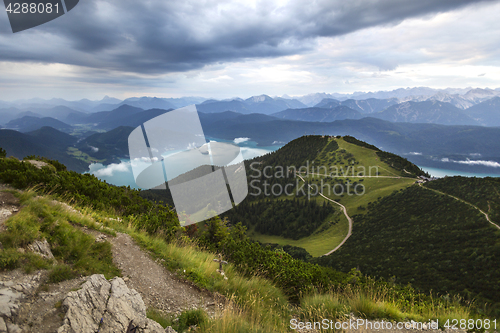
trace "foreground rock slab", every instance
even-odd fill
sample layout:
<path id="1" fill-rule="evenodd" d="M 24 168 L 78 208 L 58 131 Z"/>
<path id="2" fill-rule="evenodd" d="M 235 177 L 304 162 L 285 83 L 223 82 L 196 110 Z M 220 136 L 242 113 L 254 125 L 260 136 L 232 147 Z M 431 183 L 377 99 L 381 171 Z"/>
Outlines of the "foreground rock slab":
<path id="1" fill-rule="evenodd" d="M 82 286 L 81 290 L 69 292 L 63 302 L 63 309 L 66 313 L 63 324 L 57 331 L 59 333 L 81 333 L 96 332 L 99 328 L 99 332 L 106 333 L 125 332 L 131 320 L 135 326 L 138 326 L 137 333 L 165 333 L 165 330 L 156 322 L 146 317 L 146 307 L 140 295 L 133 289 L 129 289 L 121 278 L 116 277 L 110 281 L 106 280 L 105 275 L 97 274 L 91 276 Z"/>

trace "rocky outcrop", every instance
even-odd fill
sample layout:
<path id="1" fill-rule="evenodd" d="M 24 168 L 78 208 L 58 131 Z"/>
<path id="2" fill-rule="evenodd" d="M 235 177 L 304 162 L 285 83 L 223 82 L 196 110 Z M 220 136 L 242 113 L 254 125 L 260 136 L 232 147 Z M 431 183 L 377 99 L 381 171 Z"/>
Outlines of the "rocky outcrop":
<path id="1" fill-rule="evenodd" d="M 129 289 L 121 278 L 116 277 L 110 281 L 107 281 L 104 276 L 95 274 L 91 276 L 83 285 L 80 290 L 69 292 L 63 302 L 63 308 L 66 312 L 63 324 L 57 331 L 59 333 L 79 333 L 96 332 L 99 328 L 99 332 L 104 333 L 125 332 L 129 325 L 130 321 L 133 321 L 134 326 L 138 326 L 137 333 L 165 333 L 166 330 L 161 327 L 158 323 L 146 317 L 146 307 L 140 295 L 133 289 Z"/>
<path id="2" fill-rule="evenodd" d="M 0 333 L 9 332 L 9 333 L 16 332 L 21 332 L 21 328 L 17 325 L 13 323 L 18 313 L 21 304 L 23 300 L 37 289 L 39 285 L 41 274 L 37 274 L 28 279 L 24 279 L 18 283 L 11 281 L 0 281 Z"/>
<path id="3" fill-rule="evenodd" d="M 51 251 L 50 246 L 46 239 L 41 240 L 43 241 L 37 240 L 33 242 L 34 243 L 28 245 L 28 249 L 33 252 L 40 255 L 41 256 L 46 259 L 54 259 L 54 257 Z"/>

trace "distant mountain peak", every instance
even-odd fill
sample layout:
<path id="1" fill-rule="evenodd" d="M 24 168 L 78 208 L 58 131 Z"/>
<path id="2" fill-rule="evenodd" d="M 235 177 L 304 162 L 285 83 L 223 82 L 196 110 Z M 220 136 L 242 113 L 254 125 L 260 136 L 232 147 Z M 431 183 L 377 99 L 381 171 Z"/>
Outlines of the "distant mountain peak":
<path id="1" fill-rule="evenodd" d="M 119 103 L 122 101 L 116 98 L 111 97 L 107 95 L 106 95 L 98 102 L 103 103 Z"/>
<path id="2" fill-rule="evenodd" d="M 257 96 L 253 96 L 247 99 L 246 101 L 249 102 L 258 103 L 267 101 L 272 100 L 273 100 L 270 96 L 264 94 Z"/>

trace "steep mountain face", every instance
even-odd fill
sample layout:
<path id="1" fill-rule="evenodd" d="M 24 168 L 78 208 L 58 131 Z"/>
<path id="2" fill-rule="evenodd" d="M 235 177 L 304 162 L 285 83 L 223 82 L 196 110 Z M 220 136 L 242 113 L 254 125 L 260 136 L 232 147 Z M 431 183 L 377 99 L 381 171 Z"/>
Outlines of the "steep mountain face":
<path id="1" fill-rule="evenodd" d="M 7 128 L 15 129 L 21 132 L 28 132 L 33 131 L 45 126 L 49 126 L 61 131 L 66 132 L 72 132 L 73 127 L 65 123 L 53 118 L 49 117 L 39 118 L 31 116 L 25 116 L 19 119 L 15 119 L 6 124 Z"/>
<path id="2" fill-rule="evenodd" d="M 270 114 L 291 108 L 296 108 L 305 107 L 305 105 L 297 100 L 291 99 L 277 98 L 275 99 L 265 95 L 251 97 L 245 100 L 235 99 L 228 101 L 221 101 L 209 100 L 197 105 L 198 112 L 209 113 L 217 113 L 227 111 L 231 111 L 246 114 L 255 113 Z"/>
<path id="3" fill-rule="evenodd" d="M 417 102 L 410 101 L 394 105 L 379 113 L 373 114 L 373 116 L 384 120 L 395 122 L 426 123 L 431 123 L 447 125 L 477 125 L 478 122 L 466 115 L 463 111 L 448 103 L 433 100 L 429 101 Z"/>
<path id="4" fill-rule="evenodd" d="M 466 114 L 474 119 L 479 123 L 484 126 L 500 126 L 500 97 L 497 96 L 480 103 L 473 106 L 464 111 Z"/>
<path id="5" fill-rule="evenodd" d="M 456 107 L 460 109 L 466 109 L 476 104 L 472 101 L 460 95 L 456 94 L 451 95 L 443 92 L 440 92 L 435 95 L 431 96 L 428 100 L 435 100 L 437 101 L 449 103 Z M 413 99 L 413 101 L 418 101 L 415 99 Z"/>
<path id="6" fill-rule="evenodd" d="M 471 89 L 466 92 L 461 94 L 457 93 L 451 93 L 444 91 L 440 91 L 435 94 L 431 96 L 420 95 L 420 96 L 413 95 L 400 99 L 400 102 L 415 101 L 413 102 L 424 101 L 430 101 L 432 100 L 449 103 L 460 109 L 466 109 L 470 107 L 499 95 L 498 91 L 493 90 L 489 89 L 482 89 L 478 88 L 476 89 Z"/>
<path id="7" fill-rule="evenodd" d="M 306 106 L 297 100 L 291 99 L 278 98 L 274 99 L 269 96 L 265 95 L 261 95 L 259 96 L 254 96 L 249 98 L 244 101 L 249 106 L 251 110 L 260 113 L 267 114 L 286 109 L 291 108 L 302 108 Z"/>
<path id="8" fill-rule="evenodd" d="M 364 100 L 357 100 L 351 99 L 341 102 L 341 106 L 342 105 L 346 106 L 365 114 L 369 114 L 379 112 L 391 106 L 399 103 L 398 99 L 394 98 L 386 99 L 379 99 L 371 98 Z"/>
<path id="9" fill-rule="evenodd" d="M 426 87 L 415 87 L 413 88 L 400 88 L 390 91 L 383 91 L 363 93 L 357 93 L 353 94 L 351 98 L 356 99 L 370 99 L 368 98 L 385 99 L 394 98 L 401 99 L 410 96 L 431 96 L 438 92 L 438 90 Z"/>
<path id="10" fill-rule="evenodd" d="M 271 115 L 275 117 L 281 119 L 294 120 L 314 122 L 331 122 L 336 120 L 351 119 L 359 119 L 363 117 L 361 113 L 346 106 L 341 105 L 334 108 L 330 109 L 315 107 L 311 108 L 295 109 L 290 109 L 275 113 Z"/>
<path id="11" fill-rule="evenodd" d="M 319 103 L 315 105 L 315 107 L 328 108 L 334 108 L 340 105 L 346 106 L 361 113 L 365 114 L 369 114 L 378 112 L 383 110 L 395 104 L 399 103 L 398 99 L 394 98 L 386 99 L 381 99 L 371 98 L 363 100 L 348 99 L 344 101 L 340 101 L 333 99 L 324 99 Z"/>
<path id="12" fill-rule="evenodd" d="M 469 100 L 475 104 L 476 104 L 494 97 L 499 95 L 499 92 L 491 89 L 487 89 L 475 88 L 477 89 L 472 89 L 463 95 L 463 98 Z"/>

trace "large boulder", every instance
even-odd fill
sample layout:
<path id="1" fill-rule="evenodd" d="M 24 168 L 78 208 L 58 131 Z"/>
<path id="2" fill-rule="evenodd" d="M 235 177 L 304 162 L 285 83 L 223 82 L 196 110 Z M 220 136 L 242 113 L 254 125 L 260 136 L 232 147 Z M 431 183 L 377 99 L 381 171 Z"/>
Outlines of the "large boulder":
<path id="1" fill-rule="evenodd" d="M 144 302 L 139 294 L 133 289 L 129 289 L 121 278 L 116 277 L 110 281 L 107 281 L 104 276 L 95 274 L 91 276 L 83 285 L 80 290 L 71 292 L 67 295 L 63 302 L 63 308 L 66 312 L 63 324 L 57 331 L 59 333 L 82 333 L 95 332 L 100 328 L 99 332 L 106 333 L 125 332 L 129 325 L 130 321 L 133 321 L 134 326 L 138 326 L 137 333 L 164 333 L 165 331 L 158 323 L 146 317 L 146 308 Z"/>

